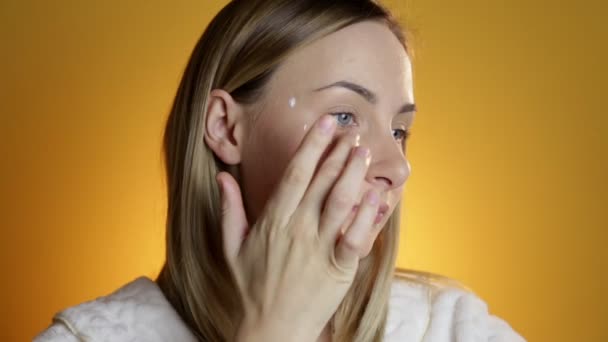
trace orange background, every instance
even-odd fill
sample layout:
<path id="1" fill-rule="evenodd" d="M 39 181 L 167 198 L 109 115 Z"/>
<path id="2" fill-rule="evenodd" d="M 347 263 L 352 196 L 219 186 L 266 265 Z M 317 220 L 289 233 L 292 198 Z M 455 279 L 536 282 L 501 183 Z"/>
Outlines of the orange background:
<path id="1" fill-rule="evenodd" d="M 406 187 L 405 218 L 398 265 L 437 272 L 463 281 L 488 302 L 491 311 L 505 319 L 530 341 L 608 341 L 607 259 L 607 206 L 608 116 L 605 109 L 606 73 L 606 8 L 602 1 L 513 0 L 509 1 L 465 0 L 461 1 L 413 0 L 388 2 L 415 33 L 415 86 L 419 111 L 410 146 L 413 173 Z M 165 197 L 160 150 L 162 126 L 190 51 L 210 19 L 225 1 L 79 1 L 5 0 L 0 3 L 0 67 L 1 239 L 0 260 L 2 264 L 0 337 L 2 341 L 27 341 L 48 325 L 55 311 L 110 292 L 139 275 L 155 276 L 162 264 Z"/>

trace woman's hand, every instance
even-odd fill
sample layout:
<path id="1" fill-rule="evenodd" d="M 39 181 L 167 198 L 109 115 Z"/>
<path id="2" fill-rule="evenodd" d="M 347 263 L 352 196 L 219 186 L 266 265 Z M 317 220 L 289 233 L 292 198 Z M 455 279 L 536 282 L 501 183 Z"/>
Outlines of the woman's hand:
<path id="1" fill-rule="evenodd" d="M 318 165 L 332 141 L 336 123 L 334 118 L 326 115 L 320 119 L 306 135 L 261 215 L 251 228 L 247 221 L 238 184 L 227 172 L 218 173 L 217 180 L 222 190 L 222 224 L 225 254 L 237 283 L 243 301 L 244 315 L 236 340 L 257 341 L 315 341 L 340 304 L 354 279 L 360 259 L 369 253 L 380 229 L 373 226 L 378 209 L 379 195 L 372 190 L 366 194 L 359 205 L 358 198 L 370 160 L 369 149 L 358 146 L 357 137 L 347 135 L 339 140 L 322 165 Z M 360 207 L 351 222 L 345 221 L 357 203 Z M 346 223 L 350 223 L 343 235 L 341 229 Z"/>

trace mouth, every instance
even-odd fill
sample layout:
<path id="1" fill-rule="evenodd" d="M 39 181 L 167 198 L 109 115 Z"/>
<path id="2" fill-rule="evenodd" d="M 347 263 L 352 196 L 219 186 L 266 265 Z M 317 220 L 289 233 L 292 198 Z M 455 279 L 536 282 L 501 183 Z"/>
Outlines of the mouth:
<path id="1" fill-rule="evenodd" d="M 378 208 L 378 210 L 374 221 L 374 225 L 379 223 L 383 220 L 387 213 L 390 208 L 385 202 L 381 202 Z M 352 209 L 353 213 L 357 212 L 359 208 L 359 205 L 355 205 Z"/>
<path id="2" fill-rule="evenodd" d="M 389 209 L 389 207 L 385 202 L 381 203 L 378 209 L 378 211 L 374 224 L 378 224 L 379 223 L 383 220 Z"/>

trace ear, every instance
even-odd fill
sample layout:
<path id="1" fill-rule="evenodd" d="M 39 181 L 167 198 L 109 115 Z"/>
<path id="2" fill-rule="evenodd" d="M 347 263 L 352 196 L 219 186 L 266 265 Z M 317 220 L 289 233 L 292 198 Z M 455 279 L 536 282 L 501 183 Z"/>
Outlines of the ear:
<path id="1" fill-rule="evenodd" d="M 206 143 L 218 158 L 228 165 L 235 165 L 240 163 L 242 154 L 244 139 L 246 131 L 244 111 L 243 106 L 236 102 L 229 93 L 220 89 L 215 89 L 210 92 L 207 107 L 204 138 Z"/>

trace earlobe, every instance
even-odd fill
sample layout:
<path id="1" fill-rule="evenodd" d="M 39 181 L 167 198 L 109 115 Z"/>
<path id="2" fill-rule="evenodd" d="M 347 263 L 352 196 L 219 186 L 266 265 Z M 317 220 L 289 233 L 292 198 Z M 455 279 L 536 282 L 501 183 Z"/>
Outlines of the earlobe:
<path id="1" fill-rule="evenodd" d="M 219 89 L 215 89 L 210 92 L 208 99 L 207 110 L 205 114 L 205 129 L 204 138 L 206 143 L 218 158 L 228 165 L 235 165 L 240 163 L 243 140 L 244 127 L 240 127 L 245 124 L 243 117 L 243 109 L 241 105 L 234 100 L 230 94 L 223 90 Z"/>

